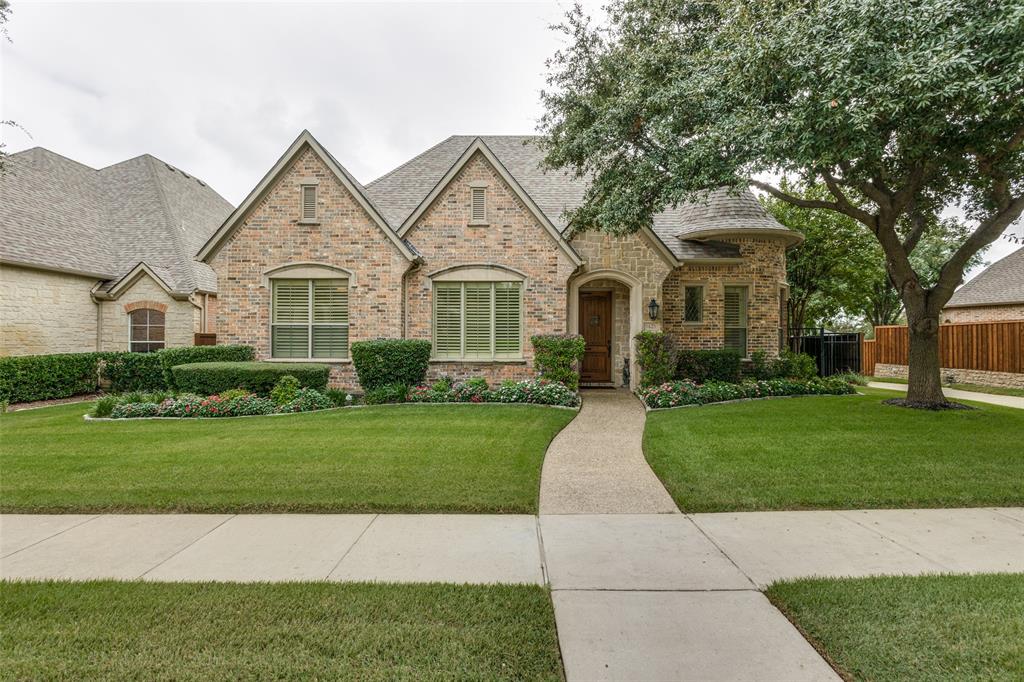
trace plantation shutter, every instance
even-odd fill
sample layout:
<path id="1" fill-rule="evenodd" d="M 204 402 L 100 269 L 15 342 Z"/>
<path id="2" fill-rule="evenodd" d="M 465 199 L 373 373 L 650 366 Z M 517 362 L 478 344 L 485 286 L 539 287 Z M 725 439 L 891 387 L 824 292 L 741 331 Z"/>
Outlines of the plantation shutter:
<path id="1" fill-rule="evenodd" d="M 513 282 L 502 282 L 494 284 L 495 316 L 494 330 L 495 338 L 495 356 L 500 358 L 519 357 L 521 353 L 521 284 Z"/>
<path id="2" fill-rule="evenodd" d="M 309 351 L 309 285 L 307 280 L 274 280 L 272 286 L 273 306 L 271 353 L 273 358 L 307 358 Z"/>
<path id="3" fill-rule="evenodd" d="M 434 291 L 434 356 L 438 358 L 459 358 L 462 353 L 462 285 L 458 283 L 436 283 Z"/>
<path id="4" fill-rule="evenodd" d="M 725 331 L 724 348 L 738 350 L 745 358 L 747 354 L 747 287 L 725 287 L 724 294 L 724 321 Z"/>
<path id="5" fill-rule="evenodd" d="M 486 188 L 480 187 L 471 188 L 471 223 L 486 223 Z"/>
<path id="6" fill-rule="evenodd" d="M 348 358 L 348 280 L 312 280 L 313 317 L 312 338 L 312 358 Z"/>
<path id="7" fill-rule="evenodd" d="M 316 185 L 304 185 L 302 188 L 302 220 L 311 221 L 316 221 Z"/>
<path id="8" fill-rule="evenodd" d="M 465 335 L 464 356 L 468 358 L 485 359 L 492 357 L 492 285 L 488 283 L 466 283 L 464 287 L 465 303 L 464 327 Z"/>

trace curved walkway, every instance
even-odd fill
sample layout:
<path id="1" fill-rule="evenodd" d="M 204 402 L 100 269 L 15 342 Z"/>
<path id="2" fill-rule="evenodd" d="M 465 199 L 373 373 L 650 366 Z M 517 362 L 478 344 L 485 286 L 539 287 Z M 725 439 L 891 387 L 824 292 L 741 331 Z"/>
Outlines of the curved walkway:
<path id="1" fill-rule="evenodd" d="M 547 450 L 541 475 L 540 514 L 657 513 L 679 513 L 675 503 L 647 463 L 642 451 L 645 411 L 640 402 L 626 390 L 591 390 L 582 392 L 583 402 L 579 415 L 557 435 Z"/>

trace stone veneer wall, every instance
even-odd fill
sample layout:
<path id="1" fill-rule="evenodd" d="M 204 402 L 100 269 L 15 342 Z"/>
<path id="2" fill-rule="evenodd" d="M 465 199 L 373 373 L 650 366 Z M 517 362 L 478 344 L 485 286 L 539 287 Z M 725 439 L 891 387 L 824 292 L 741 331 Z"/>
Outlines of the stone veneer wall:
<path id="1" fill-rule="evenodd" d="M 97 309 L 89 293 L 98 280 L 89 277 L 4 265 L 0 269 L 0 356 L 13 356 L 76 352 L 91 352 L 97 350 Z"/>
<path id="2" fill-rule="evenodd" d="M 381 337 L 398 338 L 402 336 L 402 277 L 409 264 L 397 248 L 312 150 L 306 148 L 256 205 L 235 232 L 210 261 L 218 276 L 217 329 L 219 344 L 254 344 L 259 359 L 270 359 L 270 289 L 264 276 L 267 270 L 296 262 L 310 262 L 344 268 L 355 274 L 350 290 L 350 342 Z M 318 224 L 300 224 L 300 179 L 317 178 Z M 332 365 L 331 384 L 354 388 L 356 379 L 350 362 Z"/>
<path id="3" fill-rule="evenodd" d="M 1024 374 L 1020 373 L 996 372 L 968 369 L 942 368 L 940 371 L 943 383 L 965 383 L 999 387 L 1024 388 Z M 874 376 L 878 378 L 895 378 L 908 379 L 908 366 L 904 365 L 886 364 L 879 363 L 875 365 Z"/>
<path id="4" fill-rule="evenodd" d="M 630 291 L 628 287 L 618 281 L 609 279 L 600 279 L 587 282 L 581 287 L 581 291 L 612 291 L 612 367 L 611 382 L 617 385 L 622 384 L 622 372 L 624 364 L 624 359 L 630 355 L 630 336 L 629 332 L 630 322 Z"/>
<path id="5" fill-rule="evenodd" d="M 480 153 L 471 158 L 406 235 L 426 262 L 408 275 L 406 286 L 406 313 L 408 338 L 432 339 L 432 274 L 441 269 L 457 266 L 487 264 L 504 266 L 526 274 L 523 286 L 523 361 L 431 361 L 428 377 L 432 379 L 444 375 L 459 379 L 481 375 L 493 384 L 506 379 L 521 379 L 533 376 L 531 335 L 565 332 L 566 323 L 567 281 L 575 266 L 550 235 Z M 487 225 L 469 226 L 470 183 L 486 183 Z"/>
<path id="6" fill-rule="evenodd" d="M 166 291 L 148 275 L 143 274 L 138 280 L 115 300 L 103 301 L 99 304 L 102 312 L 100 347 L 103 351 L 129 350 L 130 324 L 128 312 L 126 306 L 130 307 L 141 302 L 154 302 L 165 307 L 165 347 L 188 346 L 193 345 L 195 333 L 198 329 L 199 309 L 187 300 L 177 300 L 168 295 Z"/>
<path id="7" fill-rule="evenodd" d="M 663 329 L 675 337 L 683 349 L 717 349 L 722 347 L 724 340 L 724 287 L 728 285 L 744 285 L 748 287 L 748 352 L 763 350 L 774 356 L 779 350 L 780 298 L 786 279 L 784 242 L 771 238 L 739 237 L 719 240 L 738 245 L 745 263 L 729 265 L 703 265 L 689 264 L 672 271 L 663 284 L 662 309 Z M 684 286 L 704 285 L 703 321 L 699 323 L 684 323 Z"/>
<path id="8" fill-rule="evenodd" d="M 960 323 L 1019 320 L 1024 319 L 1024 304 L 988 306 L 961 308 L 957 307 L 943 309 L 941 317 L 943 323 Z"/>

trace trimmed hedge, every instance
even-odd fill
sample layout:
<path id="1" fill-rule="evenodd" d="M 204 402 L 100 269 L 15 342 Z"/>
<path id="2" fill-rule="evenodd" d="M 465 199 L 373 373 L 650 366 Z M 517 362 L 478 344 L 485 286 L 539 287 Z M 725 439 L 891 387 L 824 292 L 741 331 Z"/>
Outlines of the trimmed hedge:
<path id="1" fill-rule="evenodd" d="M 540 378 L 561 383 L 573 391 L 578 390 L 580 377 L 578 367 L 585 353 L 585 339 L 579 335 L 556 334 L 532 335 L 531 340 L 534 350 L 534 369 L 539 372 Z"/>
<path id="2" fill-rule="evenodd" d="M 675 375 L 675 379 L 689 380 L 699 383 L 714 381 L 734 383 L 740 381 L 742 355 L 739 351 L 726 349 L 716 350 L 683 350 L 678 353 Z"/>
<path id="3" fill-rule="evenodd" d="M 210 346 L 188 346 L 163 349 L 156 353 L 161 362 L 163 377 L 166 387 L 172 390 L 176 388 L 171 370 L 175 366 L 187 364 L 217 362 L 246 362 L 255 360 L 255 352 L 253 346 L 243 345 L 214 345 Z"/>
<path id="4" fill-rule="evenodd" d="M 110 392 L 119 393 L 133 391 L 161 390 L 167 388 L 163 373 L 163 369 L 159 352 L 145 353 L 123 352 L 99 353 L 103 361 L 100 370 L 102 378 L 110 382 Z"/>
<path id="5" fill-rule="evenodd" d="M 312 388 L 322 392 L 326 389 L 330 368 L 327 364 L 251 362 L 221 362 L 193 363 L 175 366 L 171 369 L 177 390 L 200 395 L 214 395 L 230 389 L 242 388 L 262 396 L 268 396 L 280 378 L 287 375 L 294 376 L 302 387 Z"/>
<path id="6" fill-rule="evenodd" d="M 423 382 L 426 374 L 431 351 L 431 342 L 424 340 L 402 339 L 381 339 L 377 340 L 356 342 L 351 345 L 351 357 L 361 386 L 366 393 L 382 387 L 395 385 L 414 386 Z"/>
<path id="7" fill-rule="evenodd" d="M 66 354 L 40 355 L 0 358 L 0 400 L 12 403 L 64 398 L 96 391 L 98 387 L 98 367 L 102 353 L 70 353 Z"/>
<path id="8" fill-rule="evenodd" d="M 640 380 L 642 386 L 649 386 L 661 384 L 672 379 L 676 370 L 676 357 L 675 344 L 671 336 L 662 332 L 644 331 L 635 335 L 636 360 L 642 370 Z"/>

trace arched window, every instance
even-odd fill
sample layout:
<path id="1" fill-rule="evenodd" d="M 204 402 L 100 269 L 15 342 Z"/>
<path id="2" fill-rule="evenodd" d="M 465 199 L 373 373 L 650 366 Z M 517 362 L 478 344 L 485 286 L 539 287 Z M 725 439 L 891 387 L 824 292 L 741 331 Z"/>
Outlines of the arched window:
<path id="1" fill-rule="evenodd" d="M 157 309 L 140 308 L 130 312 L 130 352 L 151 352 L 165 348 L 165 313 Z"/>

